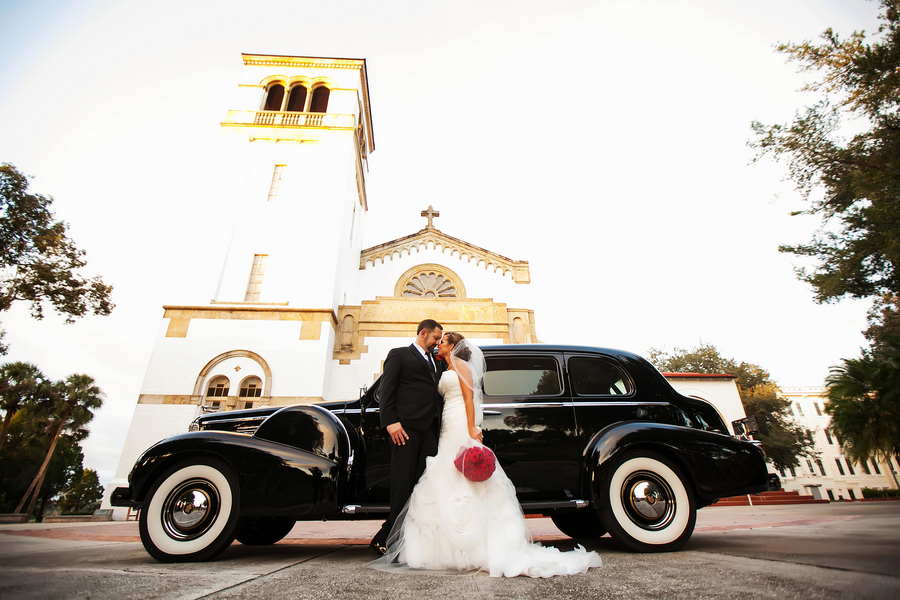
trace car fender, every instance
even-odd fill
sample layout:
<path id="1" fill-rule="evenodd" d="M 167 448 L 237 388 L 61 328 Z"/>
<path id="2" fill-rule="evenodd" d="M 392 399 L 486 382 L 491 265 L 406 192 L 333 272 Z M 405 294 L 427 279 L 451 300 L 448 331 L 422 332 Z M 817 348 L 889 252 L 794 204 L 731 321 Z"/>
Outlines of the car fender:
<path id="1" fill-rule="evenodd" d="M 601 489 L 608 477 L 613 460 L 624 451 L 632 449 L 652 450 L 672 460 L 681 467 L 701 505 L 705 505 L 719 498 L 766 491 L 768 484 L 766 464 L 763 452 L 752 443 L 718 433 L 663 423 L 638 422 L 620 422 L 598 431 L 588 443 L 584 451 L 585 472 L 595 506 L 599 507 L 603 497 Z"/>
<path id="2" fill-rule="evenodd" d="M 141 503 L 154 480 L 172 465 L 185 459 L 196 459 L 204 456 L 218 458 L 230 466 L 237 476 L 241 493 L 241 514 L 249 516 L 300 516 L 314 514 L 330 514 L 337 510 L 346 469 L 337 462 L 313 452 L 266 439 L 239 433 L 219 431 L 200 431 L 176 435 L 160 442 L 144 452 L 135 464 L 130 476 L 130 496 L 133 504 Z"/>

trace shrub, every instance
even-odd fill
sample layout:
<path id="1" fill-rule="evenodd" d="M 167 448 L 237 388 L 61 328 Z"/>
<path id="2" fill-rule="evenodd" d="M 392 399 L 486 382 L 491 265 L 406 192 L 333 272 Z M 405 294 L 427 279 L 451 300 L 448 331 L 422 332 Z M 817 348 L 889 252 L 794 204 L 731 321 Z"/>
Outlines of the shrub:
<path id="1" fill-rule="evenodd" d="M 896 489 L 880 488 L 862 488 L 863 497 L 867 499 L 876 498 L 896 498 L 900 497 L 900 490 Z"/>

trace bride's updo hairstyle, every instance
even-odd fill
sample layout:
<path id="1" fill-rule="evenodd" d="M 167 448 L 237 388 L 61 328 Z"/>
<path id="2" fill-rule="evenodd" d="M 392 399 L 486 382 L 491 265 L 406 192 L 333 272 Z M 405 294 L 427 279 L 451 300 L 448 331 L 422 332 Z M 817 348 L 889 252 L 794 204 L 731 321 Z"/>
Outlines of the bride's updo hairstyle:
<path id="1" fill-rule="evenodd" d="M 456 347 L 461 341 L 465 339 L 464 336 L 456 332 L 448 332 L 444 334 L 444 336 L 450 344 L 454 345 L 453 353 L 454 357 L 464 361 L 469 361 L 471 358 L 471 351 L 468 347 L 456 348 Z"/>

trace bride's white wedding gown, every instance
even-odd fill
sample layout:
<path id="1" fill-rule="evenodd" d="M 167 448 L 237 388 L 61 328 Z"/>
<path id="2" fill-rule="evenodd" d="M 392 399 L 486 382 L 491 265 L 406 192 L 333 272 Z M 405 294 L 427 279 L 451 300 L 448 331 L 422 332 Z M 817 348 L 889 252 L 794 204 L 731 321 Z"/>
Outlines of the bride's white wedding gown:
<path id="1" fill-rule="evenodd" d="M 568 552 L 532 543 L 513 485 L 499 465 L 489 479 L 483 482 L 471 482 L 458 471 L 453 462 L 462 446 L 471 446 L 475 442 L 469 437 L 465 406 L 459 379 L 456 371 L 445 371 L 438 387 L 445 400 L 437 456 L 428 458 L 425 472 L 417 484 L 389 539 L 389 554 L 375 562 L 374 567 L 390 570 L 402 568 L 461 571 L 486 570 L 491 577 L 528 575 L 535 578 L 584 573 L 588 568 L 601 566 L 602 562 L 597 552 L 587 552 L 580 546 Z M 476 425 L 481 423 L 481 409 L 476 405 Z"/>

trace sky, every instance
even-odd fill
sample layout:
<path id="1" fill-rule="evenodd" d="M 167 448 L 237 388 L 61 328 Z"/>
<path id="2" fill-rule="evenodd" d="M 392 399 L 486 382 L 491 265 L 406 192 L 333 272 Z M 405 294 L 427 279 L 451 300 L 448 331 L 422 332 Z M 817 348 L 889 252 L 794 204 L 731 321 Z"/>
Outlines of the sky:
<path id="1" fill-rule="evenodd" d="M 822 386 L 831 366 L 860 353 L 869 302 L 853 300 L 820 306 L 794 272 L 800 260 L 777 251 L 778 245 L 806 242 L 819 224 L 816 217 L 789 215 L 807 206 L 785 177 L 786 165 L 753 160 L 751 122 L 785 123 L 818 97 L 798 90 L 812 78 L 773 50 L 776 43 L 814 40 L 829 26 L 845 37 L 855 30 L 877 33 L 879 4 L 865 0 L 642 0 L 523 0 L 263 1 L 253 4 L 223 0 L 1 0 L 0 16 L 0 162 L 9 162 L 31 177 L 31 191 L 54 196 L 53 208 L 89 261 L 86 271 L 113 285 L 117 307 L 110 317 L 88 316 L 69 326 L 51 311 L 43 321 L 32 320 L 23 304 L 0 316 L 10 351 L 1 361 L 32 361 L 53 379 L 86 372 L 106 393 L 84 445 L 85 467 L 97 470 L 103 484 L 113 478 L 166 304 L 207 304 L 215 292 L 240 192 L 224 165 L 221 124 L 229 108 L 242 75 L 241 53 L 366 58 L 376 150 L 369 159 L 366 247 L 413 233 L 425 225 L 418 212 L 433 204 L 441 231 L 530 265 L 538 336 L 542 341 L 620 348 L 636 352 L 713 344 L 728 358 L 759 364 L 782 386 Z"/>

